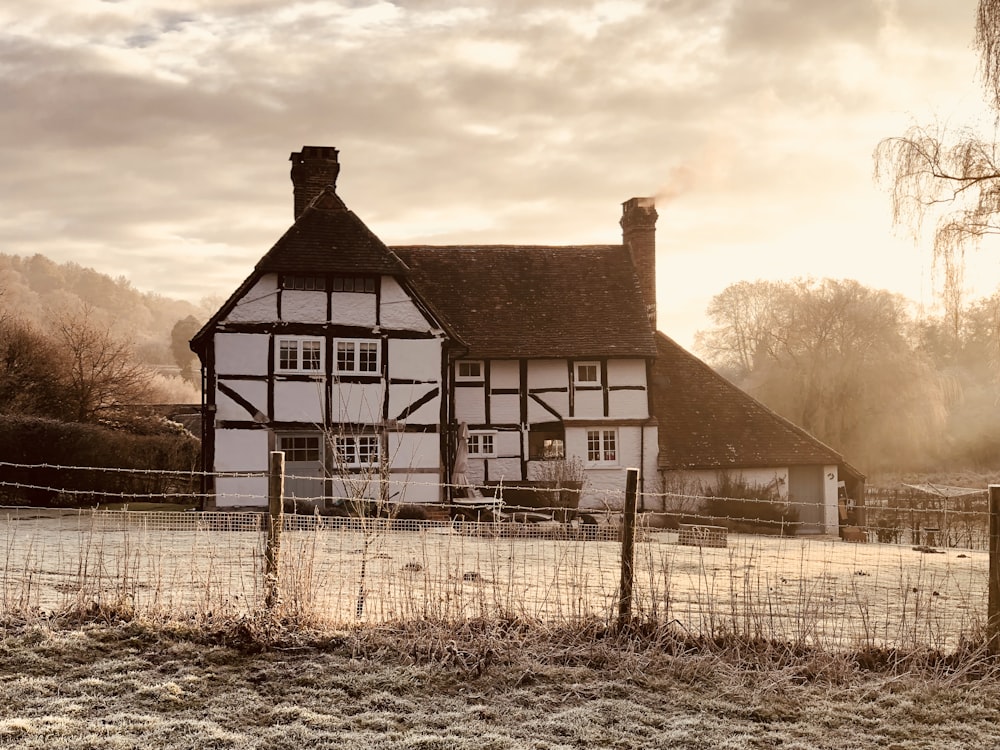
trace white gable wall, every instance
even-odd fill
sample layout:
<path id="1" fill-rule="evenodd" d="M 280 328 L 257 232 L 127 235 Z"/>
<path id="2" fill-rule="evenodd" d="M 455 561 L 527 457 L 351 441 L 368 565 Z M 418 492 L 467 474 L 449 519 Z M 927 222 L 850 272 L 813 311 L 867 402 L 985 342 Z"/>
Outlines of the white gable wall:
<path id="1" fill-rule="evenodd" d="M 265 274 L 238 300 L 222 322 L 226 323 L 235 322 L 269 322 L 277 319 L 277 302 L 278 280 L 276 274 Z"/>

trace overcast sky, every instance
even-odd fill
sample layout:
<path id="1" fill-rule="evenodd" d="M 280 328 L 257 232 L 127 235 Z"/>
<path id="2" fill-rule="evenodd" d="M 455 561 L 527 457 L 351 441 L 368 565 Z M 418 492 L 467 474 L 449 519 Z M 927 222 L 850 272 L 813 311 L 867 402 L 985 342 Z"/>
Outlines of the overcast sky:
<path id="1" fill-rule="evenodd" d="M 0 6 L 0 252 L 68 260 L 131 279 L 138 288 L 193 300 L 229 294 L 293 220 L 288 155 L 303 145 L 336 145 L 342 153 L 338 193 L 385 243 L 619 243 L 621 202 L 633 196 L 658 196 L 658 327 L 690 348 L 711 296 L 737 280 L 805 276 L 851 278 L 931 304 L 934 279 L 929 250 L 892 231 L 886 195 L 872 181 L 872 151 L 881 137 L 900 134 L 913 122 L 963 125 L 983 112 L 972 40 L 976 0 L 647 0 L 590 3 L 583 0 L 398 1 L 189 0 L 12 0 Z M 1000 254 L 979 256 L 970 292 L 989 294 L 1000 280 Z"/>

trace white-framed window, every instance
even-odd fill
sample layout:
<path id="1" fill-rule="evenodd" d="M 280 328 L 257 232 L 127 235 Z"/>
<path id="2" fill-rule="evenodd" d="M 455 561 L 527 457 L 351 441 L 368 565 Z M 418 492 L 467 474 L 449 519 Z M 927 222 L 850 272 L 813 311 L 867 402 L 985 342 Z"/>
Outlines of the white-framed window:
<path id="1" fill-rule="evenodd" d="M 601 386 L 601 372 L 600 363 L 595 361 L 574 362 L 574 383 L 575 387 Z"/>
<path id="2" fill-rule="evenodd" d="M 362 435 L 358 436 L 337 436 L 334 442 L 337 464 L 344 467 L 366 467 L 379 465 L 380 459 L 380 438 L 376 435 Z"/>
<path id="3" fill-rule="evenodd" d="M 618 463 L 617 434 L 617 429 L 587 430 L 587 463 L 609 465 Z"/>
<path id="4" fill-rule="evenodd" d="M 459 360 L 456 364 L 456 381 L 482 381 L 484 377 L 484 365 L 483 361 L 477 360 Z"/>
<path id="5" fill-rule="evenodd" d="M 321 441 L 319 435 L 284 435 L 279 437 L 279 449 L 285 453 L 286 462 L 321 462 Z"/>
<path id="6" fill-rule="evenodd" d="M 325 290 L 325 278 L 321 276 L 313 276 L 283 275 L 281 287 L 284 289 L 310 291 L 321 291 Z"/>
<path id="7" fill-rule="evenodd" d="M 380 364 L 381 342 L 376 339 L 334 339 L 334 349 L 336 360 L 336 371 L 341 374 L 360 374 L 365 375 L 378 374 L 380 370 Z"/>
<path id="8" fill-rule="evenodd" d="M 332 277 L 332 291 L 337 292 L 367 293 L 374 294 L 376 291 L 376 277 L 360 275 L 336 275 Z"/>
<path id="9" fill-rule="evenodd" d="M 469 433 L 468 446 L 468 452 L 471 457 L 487 458 L 496 456 L 496 431 L 473 431 Z"/>
<path id="10" fill-rule="evenodd" d="M 280 372 L 303 373 L 318 373 L 323 371 L 323 340 L 318 338 L 290 337 L 281 337 L 277 339 L 275 348 L 276 370 Z"/>

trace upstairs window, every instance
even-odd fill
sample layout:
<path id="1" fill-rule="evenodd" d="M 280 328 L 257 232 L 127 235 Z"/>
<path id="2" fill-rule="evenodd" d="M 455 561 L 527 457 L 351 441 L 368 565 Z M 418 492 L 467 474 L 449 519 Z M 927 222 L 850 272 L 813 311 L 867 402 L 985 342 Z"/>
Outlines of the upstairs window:
<path id="1" fill-rule="evenodd" d="M 617 430 L 587 430 L 587 459 L 589 463 L 610 465 L 618 463 L 617 448 Z"/>
<path id="2" fill-rule="evenodd" d="M 311 291 L 324 291 L 326 287 L 325 278 L 321 276 L 309 276 L 287 275 L 282 277 L 282 283 L 281 285 L 283 289 Z"/>
<path id="3" fill-rule="evenodd" d="M 337 292 L 369 293 L 374 294 L 376 290 L 376 280 L 374 276 L 352 275 L 337 275 L 332 277 L 332 291 Z"/>
<path id="4" fill-rule="evenodd" d="M 343 467 L 351 468 L 377 466 L 380 461 L 380 441 L 378 435 L 362 435 L 353 437 L 339 436 L 335 438 L 335 447 L 337 463 Z"/>
<path id="5" fill-rule="evenodd" d="M 380 373 L 380 356 L 381 346 L 379 340 L 349 339 L 335 339 L 336 363 L 337 372 L 343 374 L 355 374 L 370 375 Z"/>
<path id="6" fill-rule="evenodd" d="M 323 339 L 295 338 L 278 338 L 275 354 L 276 358 L 276 369 L 281 372 L 297 372 L 314 373 L 323 371 Z"/>
<path id="7" fill-rule="evenodd" d="M 468 446 L 468 452 L 470 457 L 475 457 L 484 458 L 496 456 L 495 443 L 495 439 L 496 433 L 492 431 L 479 431 L 469 433 Z"/>
<path id="8" fill-rule="evenodd" d="M 575 376 L 575 386 L 580 387 L 595 386 L 599 387 L 601 385 L 600 370 L 600 366 L 598 362 L 576 362 L 574 366 Z"/>
<path id="9" fill-rule="evenodd" d="M 456 365 L 456 380 L 461 381 L 482 381 L 484 369 L 483 362 L 476 360 L 459 360 Z"/>

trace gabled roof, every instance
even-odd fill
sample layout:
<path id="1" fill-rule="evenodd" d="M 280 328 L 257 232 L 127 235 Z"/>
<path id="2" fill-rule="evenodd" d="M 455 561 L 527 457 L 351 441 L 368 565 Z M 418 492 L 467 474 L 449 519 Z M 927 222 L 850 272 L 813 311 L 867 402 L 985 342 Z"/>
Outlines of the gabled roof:
<path id="1" fill-rule="evenodd" d="M 365 273 L 401 276 L 407 273 L 406 265 L 370 231 L 366 225 L 347 207 L 331 188 L 327 188 L 308 206 L 295 222 L 258 263 L 256 269 L 262 272 L 316 274 L 329 273 Z"/>
<path id="2" fill-rule="evenodd" d="M 479 358 L 502 357 L 654 357 L 653 332 L 644 308 L 636 275 L 625 247 L 618 245 L 565 247 L 537 246 L 407 246 L 391 248 L 410 269 L 409 280 L 413 286 L 469 345 L 468 356 Z"/>
<path id="3" fill-rule="evenodd" d="M 824 464 L 844 464 L 844 458 L 836 451 L 745 393 L 662 333 L 656 333 L 657 358 L 652 369 L 653 410 L 659 425 L 659 465 L 662 470 L 747 468 L 783 465 Z"/>

